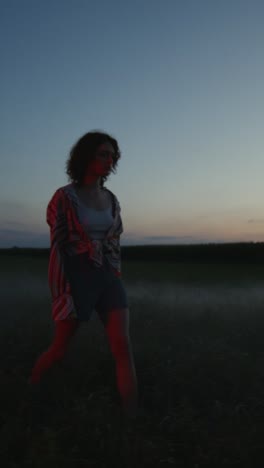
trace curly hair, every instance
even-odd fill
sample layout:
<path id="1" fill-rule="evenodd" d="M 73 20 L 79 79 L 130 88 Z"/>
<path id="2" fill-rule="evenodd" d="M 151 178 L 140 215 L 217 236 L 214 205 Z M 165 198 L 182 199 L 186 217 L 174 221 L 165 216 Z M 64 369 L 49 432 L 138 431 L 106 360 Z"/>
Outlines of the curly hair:
<path id="1" fill-rule="evenodd" d="M 70 151 L 68 160 L 66 162 L 66 173 L 68 176 L 68 181 L 73 182 L 80 186 L 84 178 L 87 166 L 90 161 L 94 159 L 97 148 L 103 143 L 110 142 L 114 148 L 115 154 L 113 157 L 113 164 L 109 174 L 100 177 L 100 186 L 103 187 L 106 180 L 111 172 L 115 173 L 116 168 L 121 155 L 117 140 L 112 136 L 99 130 L 93 130 L 83 135 L 72 147 Z"/>

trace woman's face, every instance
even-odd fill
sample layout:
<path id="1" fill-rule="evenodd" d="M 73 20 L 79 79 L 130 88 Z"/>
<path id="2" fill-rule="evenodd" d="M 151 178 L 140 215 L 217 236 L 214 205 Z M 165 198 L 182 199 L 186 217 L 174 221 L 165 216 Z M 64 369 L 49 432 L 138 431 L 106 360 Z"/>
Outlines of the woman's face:
<path id="1" fill-rule="evenodd" d="M 95 158 L 91 161 L 87 169 L 88 170 L 89 168 L 89 173 L 92 174 L 100 176 L 109 173 L 111 168 L 112 168 L 113 163 L 113 159 L 115 152 L 113 147 L 111 143 L 107 142 L 106 142 L 97 147 L 95 154 Z"/>
<path id="2" fill-rule="evenodd" d="M 113 163 L 113 160 L 115 152 L 113 147 L 111 143 L 110 142 L 106 142 L 106 143 L 101 144 L 97 149 L 95 154 L 96 158 L 95 160 L 100 164 L 101 164 L 103 168 L 108 170 L 112 167 Z"/>

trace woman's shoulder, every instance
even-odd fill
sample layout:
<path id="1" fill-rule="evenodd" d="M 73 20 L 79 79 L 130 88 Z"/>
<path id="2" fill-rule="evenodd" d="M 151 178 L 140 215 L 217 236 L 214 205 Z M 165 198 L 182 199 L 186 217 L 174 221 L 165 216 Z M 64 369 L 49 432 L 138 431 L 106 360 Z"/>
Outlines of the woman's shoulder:
<path id="1" fill-rule="evenodd" d="M 48 203 L 48 206 L 58 205 L 63 205 L 67 198 L 67 190 L 69 190 L 69 185 L 71 184 L 67 184 L 67 185 L 59 187 L 51 194 L 50 199 Z"/>
<path id="2" fill-rule="evenodd" d="M 74 194 L 74 187 L 73 183 L 69 183 L 69 184 L 64 185 L 57 188 L 55 191 L 53 196 L 57 198 L 66 199 L 70 197 L 71 199 Z"/>
<path id="3" fill-rule="evenodd" d="M 119 209 L 120 211 L 121 209 L 120 204 L 118 199 L 117 197 L 112 191 L 105 187 L 103 187 L 111 196 L 114 201 L 116 205 Z"/>
<path id="4" fill-rule="evenodd" d="M 71 198 L 73 195 L 74 188 L 73 183 L 68 183 L 70 184 L 67 184 L 57 188 L 54 193 L 52 197 L 52 199 L 56 199 L 61 198 L 59 199 Z M 118 198 L 111 190 L 106 187 L 102 187 L 110 196 L 115 203 L 119 210 L 121 210 L 120 204 Z"/>
<path id="5" fill-rule="evenodd" d="M 61 186 L 55 189 L 53 193 L 53 196 L 58 195 L 63 195 L 67 190 L 68 189 L 69 189 L 71 184 L 66 184 L 68 185 Z"/>

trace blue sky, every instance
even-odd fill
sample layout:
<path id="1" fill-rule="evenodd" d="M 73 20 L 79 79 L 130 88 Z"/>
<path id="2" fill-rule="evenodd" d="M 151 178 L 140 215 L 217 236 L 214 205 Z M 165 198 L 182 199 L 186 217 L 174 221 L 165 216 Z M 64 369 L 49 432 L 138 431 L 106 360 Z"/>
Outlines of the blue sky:
<path id="1" fill-rule="evenodd" d="M 0 80 L 1 117 L 0 247 L 49 247 L 49 227 L 46 222 L 46 206 L 56 189 L 68 183 L 65 166 L 70 148 L 86 132 L 97 128 L 117 138 L 122 154 L 116 174 L 111 174 L 105 185 L 115 193 L 120 202 L 124 231 L 121 237 L 121 245 L 150 244 L 178 244 L 209 242 L 264 241 L 263 185 L 264 57 L 263 53 L 264 35 L 264 5 L 263 1 L 225 0 L 218 1 L 136 0 L 131 1 L 47 0 L 7 0 L 0 3 L 1 73 Z"/>

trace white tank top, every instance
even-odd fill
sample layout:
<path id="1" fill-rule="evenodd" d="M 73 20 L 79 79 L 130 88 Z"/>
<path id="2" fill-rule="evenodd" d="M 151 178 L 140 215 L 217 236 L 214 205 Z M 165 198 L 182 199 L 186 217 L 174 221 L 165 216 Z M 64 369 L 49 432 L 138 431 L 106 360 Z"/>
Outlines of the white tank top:
<path id="1" fill-rule="evenodd" d="M 104 238 L 106 233 L 112 224 L 113 222 L 112 209 L 112 205 L 108 208 L 104 210 L 98 210 L 91 208 L 89 208 L 80 201 L 78 205 L 78 212 L 81 224 L 89 236 L 93 239 L 99 240 Z"/>

